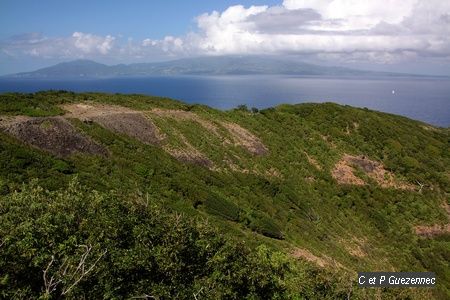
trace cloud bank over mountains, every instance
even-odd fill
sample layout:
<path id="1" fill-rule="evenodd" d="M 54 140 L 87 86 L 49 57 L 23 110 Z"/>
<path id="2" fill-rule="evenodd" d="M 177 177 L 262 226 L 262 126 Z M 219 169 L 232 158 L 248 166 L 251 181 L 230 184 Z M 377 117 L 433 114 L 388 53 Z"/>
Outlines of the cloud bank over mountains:
<path id="1" fill-rule="evenodd" d="M 46 37 L 39 33 L 32 33 L 17 35 L 0 42 L 0 48 L 2 52 L 8 56 L 15 56 L 26 55 L 35 57 L 50 58 L 64 58 L 103 55 L 109 55 L 112 51 L 116 51 L 114 42 L 117 38 L 110 35 L 104 36 L 105 37 L 79 32 L 75 32 L 69 37 L 62 37 L 52 38 Z"/>
<path id="2" fill-rule="evenodd" d="M 60 59 L 87 58 L 105 58 L 128 61 L 161 58 L 170 58 L 205 55 L 221 55 L 272 54 L 313 56 L 319 59 L 346 62 L 362 61 L 387 64 L 420 59 L 436 59 L 450 62 L 450 1 L 434 0 L 386 0 L 382 1 L 364 0 L 285 0 L 277 6 L 257 6 L 245 7 L 241 5 L 232 6 L 223 11 L 207 12 L 195 18 L 195 29 L 184 36 L 167 36 L 162 39 L 147 38 L 142 40 L 134 40 L 130 38 L 110 35 L 101 36 L 90 33 L 77 32 L 65 37 L 48 37 L 42 34 L 32 33 L 15 36 L 0 42 L 0 50 L 3 55 L 9 57 L 29 56 L 34 57 Z"/>

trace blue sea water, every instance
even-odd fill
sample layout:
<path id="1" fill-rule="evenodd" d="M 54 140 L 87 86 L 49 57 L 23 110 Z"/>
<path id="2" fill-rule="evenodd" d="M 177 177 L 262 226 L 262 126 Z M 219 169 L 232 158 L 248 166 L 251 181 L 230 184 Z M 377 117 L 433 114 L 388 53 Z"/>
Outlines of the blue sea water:
<path id="1" fill-rule="evenodd" d="M 325 102 L 333 102 L 360 107 L 365 107 L 376 110 L 405 116 L 439 126 L 450 127 L 450 78 L 416 77 L 384 77 L 370 78 L 342 77 L 336 78 L 324 77 L 245 75 L 247 76 L 170 76 L 71 80 L 48 80 L 0 79 L 0 93 L 7 92 L 32 92 L 51 89 L 61 89 L 75 91 L 91 91 L 115 93 L 136 93 L 168 97 L 181 100 L 190 103 L 199 103 L 222 109 L 229 109 L 241 104 L 245 104 L 250 107 L 265 108 L 284 103 Z"/>

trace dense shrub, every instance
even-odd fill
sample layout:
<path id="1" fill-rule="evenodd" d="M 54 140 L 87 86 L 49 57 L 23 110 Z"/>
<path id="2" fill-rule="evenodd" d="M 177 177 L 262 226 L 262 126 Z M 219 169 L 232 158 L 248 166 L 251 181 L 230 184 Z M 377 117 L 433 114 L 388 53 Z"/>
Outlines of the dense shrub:
<path id="1" fill-rule="evenodd" d="M 262 261 L 260 255 L 270 258 L 273 254 L 267 249 L 254 252 L 242 244 L 229 242 L 200 220 L 191 220 L 161 208 L 152 201 L 148 202 L 138 198 L 123 200 L 111 194 L 102 194 L 82 189 L 74 180 L 65 191 L 47 192 L 34 183 L 23 187 L 22 192 L 10 194 L 0 200 L 0 232 L 1 240 L 0 265 L 0 298 L 18 297 L 29 298 L 58 298 L 63 295 L 72 298 L 117 298 L 148 295 L 166 298 L 191 299 L 194 294 L 206 297 L 240 299 L 246 298 L 259 299 L 286 296 L 286 288 L 283 284 L 283 274 L 289 270 L 288 261 L 280 257 L 283 263 L 268 260 Z"/>
<path id="2" fill-rule="evenodd" d="M 264 215 L 253 212 L 251 217 L 250 218 L 250 228 L 255 231 L 268 237 L 274 238 L 277 239 L 283 239 L 283 235 L 280 229 L 272 220 L 265 216 Z"/>
<path id="3" fill-rule="evenodd" d="M 207 198 L 204 202 L 205 207 L 207 212 L 212 214 L 221 216 L 227 219 L 234 221 L 239 221 L 239 215 L 240 209 L 233 203 L 227 200 L 223 197 L 217 194 L 209 194 Z"/>

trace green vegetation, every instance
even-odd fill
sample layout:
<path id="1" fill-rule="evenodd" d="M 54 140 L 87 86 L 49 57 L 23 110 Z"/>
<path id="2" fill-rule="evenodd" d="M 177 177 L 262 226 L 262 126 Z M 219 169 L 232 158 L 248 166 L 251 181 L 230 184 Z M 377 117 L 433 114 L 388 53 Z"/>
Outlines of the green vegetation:
<path id="1" fill-rule="evenodd" d="M 198 105 L 189 105 L 168 99 L 135 95 L 86 93 L 80 94 L 62 91 L 50 91 L 31 94 L 0 94 L 0 119 L 16 115 L 39 117 L 64 115 L 61 104 L 80 103 L 118 105 L 143 112 L 158 108 L 188 112 L 208 122 L 206 126 L 193 119 L 171 118 L 147 114 L 165 136 L 164 145 L 144 144 L 126 135 L 113 132 L 95 123 L 70 118 L 71 124 L 80 132 L 107 149 L 108 156 L 77 154 L 61 158 L 26 144 L 0 128 L 0 298 L 127 298 L 147 295 L 161 298 L 233 299 L 340 298 L 370 298 L 381 293 L 383 298 L 428 298 L 445 299 L 450 297 L 450 242 L 448 234 L 429 238 L 419 237 L 414 231 L 414 225 L 446 224 L 448 216 L 442 205 L 449 202 L 450 182 L 450 131 L 398 116 L 329 103 L 319 104 L 284 105 L 260 111 L 243 107 L 225 112 Z M 394 289 L 388 290 L 358 289 L 355 272 L 363 270 L 435 271 L 439 280 L 436 289 Z M 383 164 L 386 171 L 408 188 L 383 187 L 367 175 L 362 168 L 355 168 L 354 174 L 368 184 L 362 185 L 341 185 L 331 174 L 343 154 L 362 155 Z M 239 144 L 222 123 L 237 124 L 260 139 L 268 151 L 262 155 L 254 155 L 241 145 L 252 141 Z M 173 157 L 165 148 L 196 149 L 212 162 L 213 167 L 209 168 Z M 306 249 L 325 262 L 323 268 L 291 255 L 295 249 Z M 81 260 L 93 269 L 83 277 L 77 267 Z M 52 276 L 55 289 L 49 288 Z"/>
<path id="2" fill-rule="evenodd" d="M 256 213 L 258 212 L 253 212 L 251 216 L 250 215 L 248 219 L 249 227 L 259 233 L 268 237 L 279 239 L 283 239 L 283 235 L 280 229 L 274 222 L 274 221 L 267 217 L 261 214 Z"/>
<path id="3" fill-rule="evenodd" d="M 123 200 L 113 193 L 100 193 L 81 187 L 75 178 L 63 191 L 50 192 L 37 185 L 35 181 L 21 187 L 21 192 L 11 194 L 3 198 L 0 204 L 0 230 L 2 247 L 0 265 L 0 297 L 5 298 L 30 298 L 55 299 L 66 297 L 71 299 L 90 298 L 114 298 L 147 297 L 189 299 L 193 297 L 211 299 L 290 299 L 311 298 L 332 299 L 351 296 L 359 300 L 374 294 L 372 290 L 358 290 L 340 276 L 294 261 L 281 252 L 271 250 L 263 245 L 251 249 L 244 243 L 235 243 L 229 238 L 224 238 L 202 218 L 190 219 L 183 215 L 162 207 L 157 199 L 140 197 L 133 195 Z"/>
<path id="4" fill-rule="evenodd" d="M 230 220 L 235 221 L 239 221 L 239 209 L 237 206 L 218 195 L 209 194 L 204 203 L 206 208 L 207 212 L 218 215 Z"/>

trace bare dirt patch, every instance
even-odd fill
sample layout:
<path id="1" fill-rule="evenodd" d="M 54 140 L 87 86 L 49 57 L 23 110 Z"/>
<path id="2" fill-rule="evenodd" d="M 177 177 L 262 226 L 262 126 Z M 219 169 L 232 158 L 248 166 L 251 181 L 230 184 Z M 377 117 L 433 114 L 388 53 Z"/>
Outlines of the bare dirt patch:
<path id="1" fill-rule="evenodd" d="M 227 122 L 220 123 L 229 131 L 232 137 L 233 141 L 235 145 L 240 146 L 244 148 L 251 153 L 255 155 L 263 155 L 268 153 L 267 147 L 263 144 L 259 138 L 246 129 L 235 123 Z"/>
<path id="2" fill-rule="evenodd" d="M 163 109 L 155 108 L 150 111 L 150 113 L 154 114 L 160 117 L 171 118 L 176 120 L 189 121 L 194 121 L 198 123 L 203 127 L 217 136 L 220 136 L 217 126 L 213 123 L 201 117 L 194 113 L 189 111 L 177 110 Z"/>
<path id="3" fill-rule="evenodd" d="M 63 105 L 62 108 L 69 112 L 69 113 L 64 116 L 77 118 L 85 122 L 95 122 L 99 124 L 103 127 L 112 131 L 123 134 L 136 139 L 146 144 L 157 145 L 164 139 L 164 135 L 159 130 L 142 112 L 129 109 L 124 107 L 109 105 L 99 105 L 77 104 Z"/>
<path id="4" fill-rule="evenodd" d="M 213 162 L 191 144 L 189 142 L 184 135 L 180 133 L 176 133 L 178 138 L 182 143 L 182 147 L 176 147 L 163 143 L 167 136 L 159 130 L 159 129 L 144 113 L 154 114 L 161 117 L 169 117 L 184 120 L 193 120 L 199 122 L 202 126 L 216 133 L 216 128 L 214 124 L 202 119 L 193 113 L 179 110 L 172 110 L 154 109 L 150 111 L 137 111 L 127 108 L 119 106 L 107 105 L 72 104 L 61 106 L 69 113 L 64 116 L 77 118 L 85 122 L 95 122 L 112 131 L 127 135 L 140 141 L 147 144 L 159 145 L 167 152 L 178 160 L 185 163 L 191 163 L 209 168 L 213 168 Z"/>
<path id="5" fill-rule="evenodd" d="M 332 171 L 332 176 L 341 184 L 345 184 L 364 185 L 365 182 L 354 174 L 355 168 L 362 170 L 365 174 L 376 182 L 382 187 L 387 188 L 391 187 L 398 189 L 414 189 L 413 185 L 396 180 L 393 174 L 385 169 L 382 163 L 371 160 L 364 156 L 354 156 L 345 154 L 339 162 L 337 163 Z"/>
<path id="6" fill-rule="evenodd" d="M 450 234 L 450 205 L 447 204 L 447 202 L 444 202 L 442 206 L 445 210 L 446 210 L 449 221 L 447 224 L 436 224 L 429 226 L 422 225 L 416 226 L 414 228 L 417 235 L 424 237 L 432 237 L 440 235 L 449 234 Z"/>
<path id="7" fill-rule="evenodd" d="M 138 112 L 125 107 L 113 105 L 93 104 L 78 103 L 76 104 L 67 104 L 61 105 L 61 108 L 68 112 L 65 116 L 70 117 L 77 118 L 83 121 L 88 121 L 95 117 L 104 116 L 108 116 L 112 114 L 129 113 L 134 113 Z"/>
<path id="8" fill-rule="evenodd" d="M 91 140 L 91 139 L 77 131 L 67 120 L 61 117 L 32 118 L 20 116 L 1 123 L 2 130 L 27 144 L 49 152 L 60 157 L 66 157 L 77 152 L 82 153 L 94 154 L 106 156 L 107 152 L 105 148 Z"/>
<path id="9" fill-rule="evenodd" d="M 336 179 L 339 184 L 360 185 L 364 185 L 365 183 L 361 178 L 357 177 L 354 173 L 354 169 L 344 160 L 339 160 L 341 161 L 337 162 L 333 170 L 332 171 L 332 177 Z"/>
<path id="10" fill-rule="evenodd" d="M 311 262 L 321 267 L 328 267 L 345 268 L 344 266 L 335 260 L 330 257 L 326 256 L 322 256 L 320 257 L 313 254 L 313 253 L 306 249 L 302 248 L 295 248 L 291 253 L 292 257 L 303 259 L 307 261 Z"/>
<path id="11" fill-rule="evenodd" d="M 367 241 L 363 239 L 355 237 L 352 237 L 348 239 L 341 239 L 339 242 L 350 255 L 361 258 L 362 258 L 368 255 L 364 249 L 367 243 Z"/>
<path id="12" fill-rule="evenodd" d="M 138 113 L 122 113 L 120 114 L 114 114 L 109 116 L 105 116 L 95 117 L 93 120 L 98 123 L 102 126 L 108 129 L 118 133 L 124 134 L 128 136 L 136 139 L 142 142 L 142 143 L 154 145 L 160 144 L 164 137 L 159 131 L 159 129 L 149 120 L 143 115 Z"/>
<path id="13" fill-rule="evenodd" d="M 450 234 L 450 223 L 442 225 L 436 224 L 429 226 L 417 226 L 414 228 L 417 235 L 425 237 L 432 237 L 440 235 L 449 234 Z"/>
<path id="14" fill-rule="evenodd" d="M 180 161 L 193 163 L 213 169 L 213 162 L 191 144 L 181 133 L 177 133 L 178 137 L 182 143 L 181 147 L 172 146 L 162 142 L 167 138 L 147 116 L 167 118 L 184 121 L 193 121 L 199 123 L 202 127 L 211 132 L 222 140 L 224 144 L 233 144 L 242 146 L 250 152 L 256 155 L 261 155 L 267 153 L 267 149 L 258 138 L 247 130 L 236 124 L 232 123 L 222 123 L 218 125 L 192 112 L 179 110 L 161 109 L 157 108 L 147 111 L 136 111 L 125 107 L 110 105 L 104 105 L 84 103 L 70 104 L 61 106 L 68 113 L 63 117 L 70 118 L 77 118 L 88 123 L 95 122 L 109 130 L 127 135 L 147 144 L 158 145 Z M 222 132 L 225 129 L 229 131 L 232 141 Z"/>
<path id="15" fill-rule="evenodd" d="M 185 136 L 180 133 L 177 133 L 178 136 L 183 143 L 183 147 L 174 147 L 167 145 L 163 146 L 163 149 L 178 160 L 185 163 L 190 163 L 202 166 L 211 169 L 215 168 L 213 162 L 210 160 L 201 152 L 188 142 Z"/>
<path id="16" fill-rule="evenodd" d="M 326 259 L 319 257 L 311 253 L 309 250 L 300 248 L 296 248 L 292 253 L 293 256 L 297 258 L 301 258 L 313 263 L 321 267 L 324 267 L 328 265 L 328 263 Z"/>
<path id="17" fill-rule="evenodd" d="M 34 119 L 32 117 L 24 116 L 0 116 L 0 128 L 8 127 L 8 126 L 23 122 Z"/>

